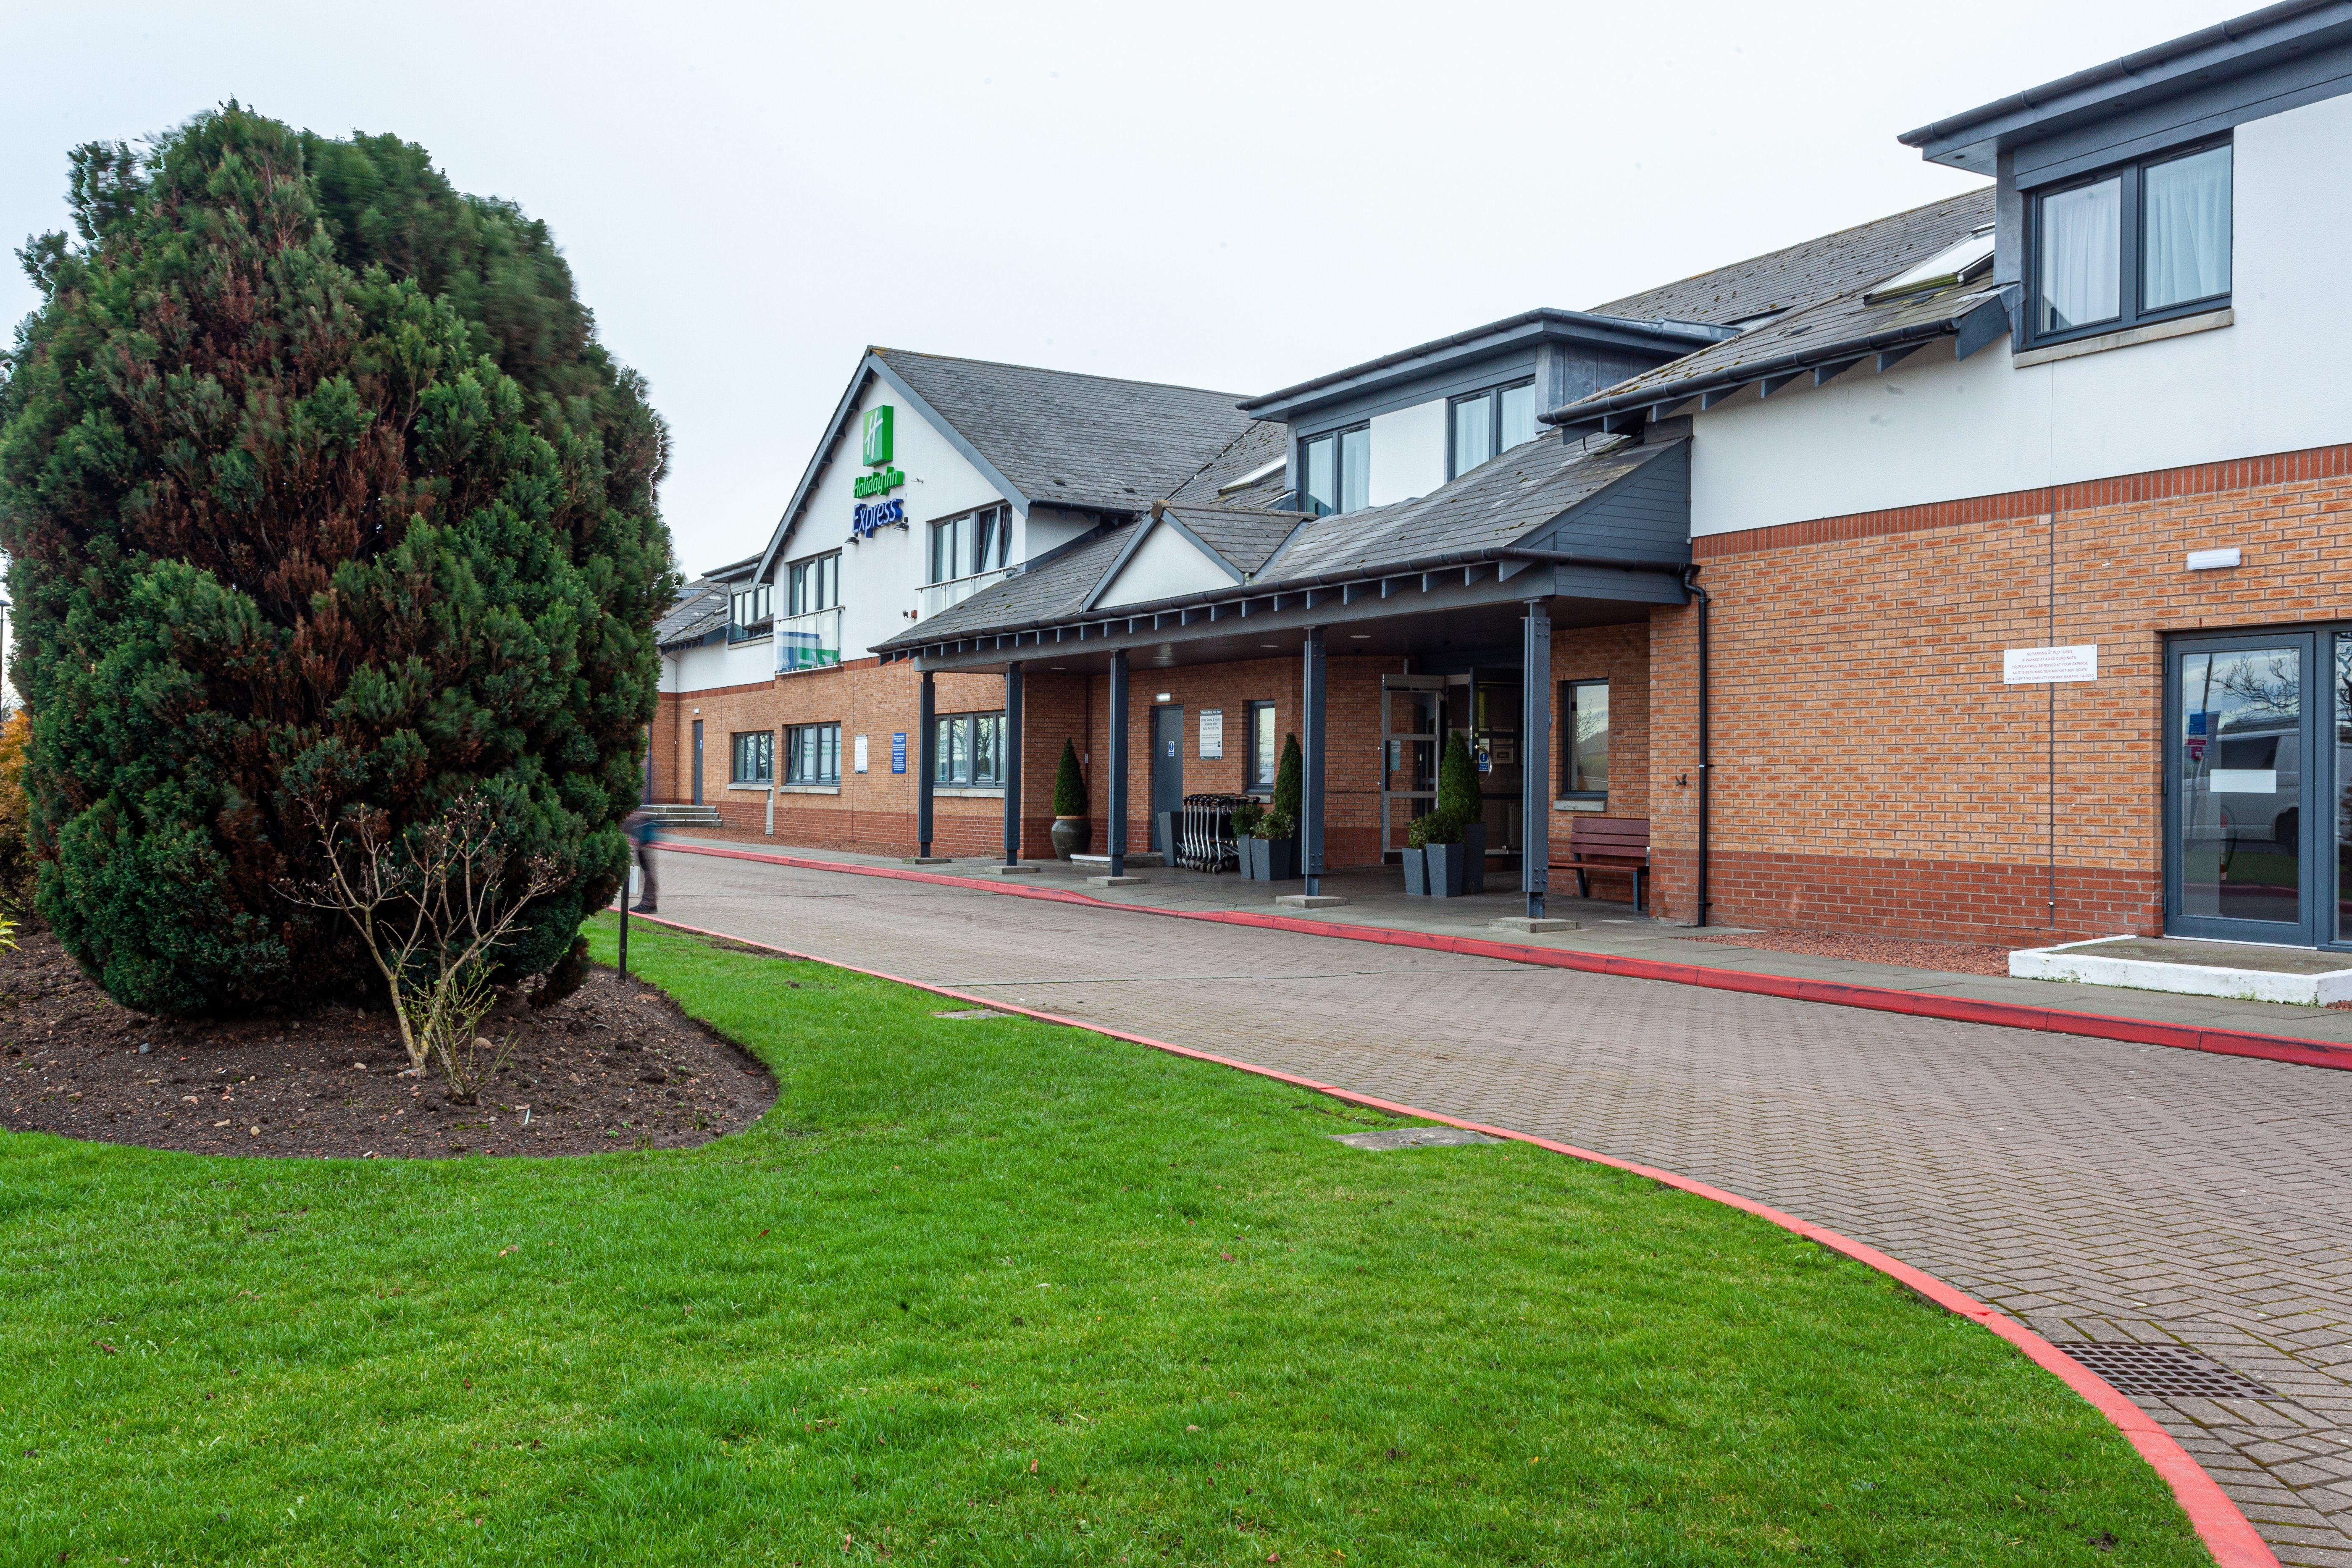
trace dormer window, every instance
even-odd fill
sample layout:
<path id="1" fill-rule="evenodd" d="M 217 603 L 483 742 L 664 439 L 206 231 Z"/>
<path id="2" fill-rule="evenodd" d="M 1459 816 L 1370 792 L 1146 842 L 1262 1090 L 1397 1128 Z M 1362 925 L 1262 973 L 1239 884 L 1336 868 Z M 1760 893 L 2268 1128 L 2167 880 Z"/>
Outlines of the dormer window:
<path id="1" fill-rule="evenodd" d="M 772 584 L 759 583 L 736 590 L 731 594 L 730 618 L 733 628 L 739 632 L 763 629 L 772 618 Z"/>
<path id="2" fill-rule="evenodd" d="M 1350 512 L 1369 506 L 1370 440 L 1369 423 L 1310 438 L 1302 444 L 1302 509 L 1318 516 L 1334 512 Z"/>
<path id="3" fill-rule="evenodd" d="M 2231 146 L 2224 142 L 2107 170 L 2038 194 L 2033 197 L 2033 299 L 2030 333 L 2037 343 L 2120 329 L 2227 304 L 2231 286 Z"/>
<path id="4" fill-rule="evenodd" d="M 1536 437 L 1538 432 L 1535 386 L 1530 380 L 1453 399 L 1449 405 L 1448 478 L 1456 477 L 1502 453 Z"/>

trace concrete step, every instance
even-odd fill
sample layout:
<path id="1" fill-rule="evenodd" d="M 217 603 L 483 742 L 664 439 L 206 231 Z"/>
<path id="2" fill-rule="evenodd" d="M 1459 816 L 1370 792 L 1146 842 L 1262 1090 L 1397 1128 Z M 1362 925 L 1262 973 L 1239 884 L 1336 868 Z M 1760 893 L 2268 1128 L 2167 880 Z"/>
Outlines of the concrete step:
<path id="1" fill-rule="evenodd" d="M 642 808 L 647 816 L 661 826 L 673 827 L 694 826 L 719 826 L 722 819 L 716 805 L 667 804 L 646 805 Z"/>

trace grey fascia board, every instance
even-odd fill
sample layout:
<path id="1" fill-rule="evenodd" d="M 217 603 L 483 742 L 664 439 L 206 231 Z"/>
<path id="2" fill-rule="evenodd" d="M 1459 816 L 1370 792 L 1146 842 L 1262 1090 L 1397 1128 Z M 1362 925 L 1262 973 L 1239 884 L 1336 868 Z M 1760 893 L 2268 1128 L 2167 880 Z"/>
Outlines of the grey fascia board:
<path id="1" fill-rule="evenodd" d="M 1995 148 L 2044 135 L 2068 121 L 2095 118 L 2126 98 L 2155 99 L 2182 89 L 2200 77 L 2234 76 L 2256 68 L 2271 55 L 2333 41 L 2329 34 L 2352 28 L 2352 0 L 2287 0 L 1904 132 L 1896 139 L 1933 162 L 1990 174 Z"/>
<path id="2" fill-rule="evenodd" d="M 766 578 L 775 557 L 793 533 L 808 495 L 843 435 L 846 418 L 854 407 L 869 374 L 881 380 L 947 438 L 951 447 L 997 489 L 999 494 L 1025 515 L 1034 504 L 950 422 L 908 384 L 879 355 L 869 350 L 834 417 L 825 437 L 782 517 L 766 552 L 761 555 L 760 575 Z"/>
<path id="3" fill-rule="evenodd" d="M 1595 425 L 1606 416 L 1638 408 L 1677 405 L 1703 393 L 1735 389 L 1745 384 L 1802 371 L 1825 362 L 1852 358 L 1905 344 L 1914 345 L 1957 332 L 1960 323 L 1980 307 L 1972 301 L 1970 309 L 1933 321 L 1829 342 L 1722 371 L 1635 392 L 1589 399 L 1537 416 L 1540 423 L 1571 427 Z"/>
<path id="4" fill-rule="evenodd" d="M 1321 404 L 1346 398 L 1391 382 L 1406 380 L 1494 353 L 1547 340 L 1583 341 L 1611 347 L 1657 349 L 1662 343 L 1690 350 L 1725 340 L 1720 330 L 1704 325 L 1598 315 L 1589 312 L 1542 309 L 1403 350 L 1237 404 L 1237 408 L 1256 419 L 1286 422 Z"/>

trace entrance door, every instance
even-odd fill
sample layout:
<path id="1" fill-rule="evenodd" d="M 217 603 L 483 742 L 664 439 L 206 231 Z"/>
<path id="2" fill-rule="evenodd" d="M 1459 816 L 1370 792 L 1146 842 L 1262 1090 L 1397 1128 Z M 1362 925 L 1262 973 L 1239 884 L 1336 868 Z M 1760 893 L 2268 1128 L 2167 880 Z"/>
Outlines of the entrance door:
<path id="1" fill-rule="evenodd" d="M 2312 821 L 2304 798 L 2320 752 L 2317 739 L 2323 700 L 2317 634 L 2290 633 L 2179 638 L 2168 646 L 2167 930 L 2189 936 L 2302 944 L 2319 941 L 2317 891 L 2324 879 L 2316 841 L 2331 813 Z"/>
<path id="2" fill-rule="evenodd" d="M 1469 742 L 1480 777 L 1484 817 L 1487 826 L 1489 850 L 1517 854 L 1523 847 L 1523 784 L 1526 761 L 1519 744 L 1522 723 L 1523 682 L 1520 671 L 1480 669 L 1474 676 Z"/>
<path id="3" fill-rule="evenodd" d="M 1168 855 L 1172 865 L 1176 846 L 1163 840 L 1163 814 L 1179 814 L 1182 808 L 1182 742 L 1185 710 L 1180 705 L 1155 705 L 1152 710 L 1152 731 L 1150 780 L 1150 847 Z"/>
<path id="4" fill-rule="evenodd" d="M 1410 822 L 1434 808 L 1442 733 L 1441 718 L 1447 683 L 1444 677 L 1385 675 L 1381 677 L 1381 845 L 1383 855 L 1402 851 Z"/>
<path id="5" fill-rule="evenodd" d="M 692 805 L 700 805 L 704 804 L 704 784 L 703 773 L 704 753 L 704 721 L 697 718 L 692 723 Z"/>

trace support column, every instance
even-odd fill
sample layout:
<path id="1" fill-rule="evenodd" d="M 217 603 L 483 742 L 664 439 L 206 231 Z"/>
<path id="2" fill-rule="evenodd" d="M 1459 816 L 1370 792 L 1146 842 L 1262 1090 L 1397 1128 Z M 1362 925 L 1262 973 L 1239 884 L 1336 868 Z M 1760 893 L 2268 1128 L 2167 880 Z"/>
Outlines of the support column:
<path id="1" fill-rule="evenodd" d="M 1115 878 L 1125 876 L 1128 831 L 1129 714 L 1129 670 L 1127 650 L 1116 649 L 1109 656 L 1108 854 L 1108 874 Z"/>
<path id="2" fill-rule="evenodd" d="M 1322 627 L 1307 628 L 1303 652 L 1301 739 L 1302 742 L 1302 773 L 1300 846 L 1306 897 L 1321 897 L 1321 880 L 1325 867 L 1325 780 L 1328 742 L 1326 715 L 1326 650 Z"/>
<path id="3" fill-rule="evenodd" d="M 931 857 L 935 818 L 936 734 L 936 692 L 934 673 L 925 669 L 920 679 L 916 753 L 917 767 L 919 858 L 929 860 Z"/>
<path id="4" fill-rule="evenodd" d="M 1004 864 L 1008 870 L 1019 867 L 1021 844 L 1021 792 L 1023 749 L 1023 667 L 1018 661 L 1007 662 L 1004 678 L 1005 722 L 1003 738 L 1004 754 L 1003 809 Z"/>
<path id="5" fill-rule="evenodd" d="M 1549 883 L 1549 826 L 1551 816 L 1551 626 L 1545 600 L 1529 600 L 1525 603 L 1523 660 L 1523 711 L 1521 726 L 1523 840 L 1522 881 L 1528 921 L 1543 920 Z"/>

